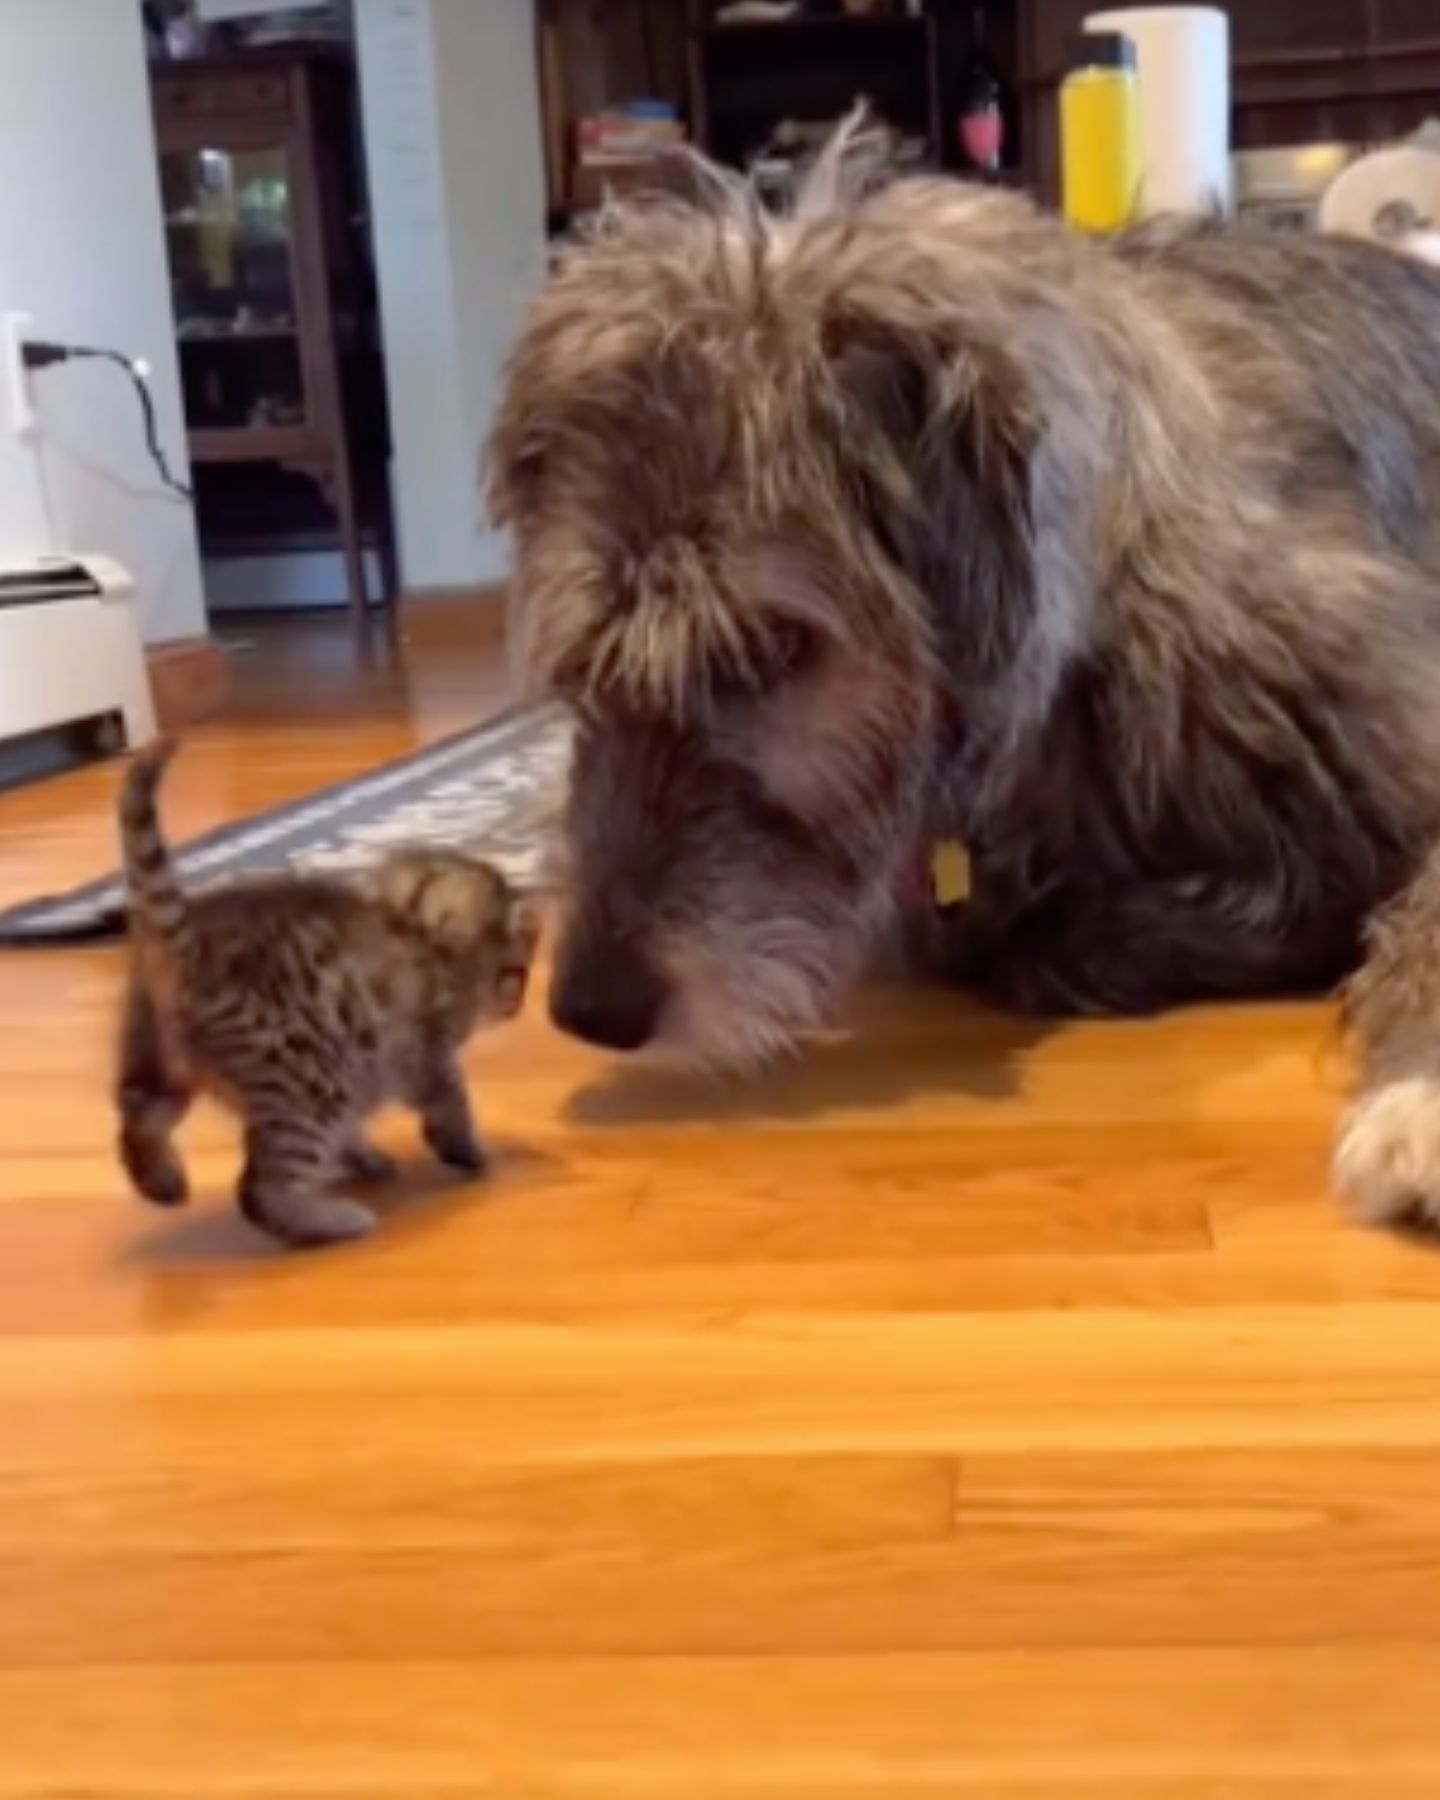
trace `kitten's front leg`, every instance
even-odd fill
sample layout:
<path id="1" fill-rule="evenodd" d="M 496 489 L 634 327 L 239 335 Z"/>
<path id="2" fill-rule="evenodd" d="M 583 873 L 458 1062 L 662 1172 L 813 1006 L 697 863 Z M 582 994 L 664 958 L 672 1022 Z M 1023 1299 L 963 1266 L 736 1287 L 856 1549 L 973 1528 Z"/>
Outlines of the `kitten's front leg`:
<path id="1" fill-rule="evenodd" d="M 241 1211 L 254 1225 L 296 1246 L 317 1246 L 345 1241 L 369 1234 L 377 1224 L 374 1212 L 357 1201 L 325 1191 L 344 1158 L 344 1147 L 353 1140 L 351 1122 L 325 1117 L 319 1109 L 304 1113 L 297 1107 L 282 1114 L 250 1113 L 246 1128 L 246 1161 L 238 1192 Z"/>
<path id="2" fill-rule="evenodd" d="M 477 1134 L 463 1074 L 456 1060 L 451 1056 L 438 1059 L 428 1071 L 416 1099 L 425 1141 L 437 1159 L 448 1166 L 467 1173 L 482 1174 L 488 1165 L 488 1155 Z"/>

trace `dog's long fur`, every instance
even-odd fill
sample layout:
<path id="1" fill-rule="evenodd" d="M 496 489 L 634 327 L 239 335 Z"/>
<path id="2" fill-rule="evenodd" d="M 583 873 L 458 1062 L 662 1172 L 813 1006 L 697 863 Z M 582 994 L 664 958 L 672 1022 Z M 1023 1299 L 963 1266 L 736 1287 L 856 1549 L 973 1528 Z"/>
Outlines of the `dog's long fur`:
<path id="1" fill-rule="evenodd" d="M 766 216 L 742 187 L 714 176 L 700 202 L 621 209 L 568 258 L 538 302 L 514 360 L 492 451 L 494 508 L 517 536 L 516 637 L 539 685 L 570 700 L 582 720 L 568 830 L 575 883 L 554 986 L 558 1021 L 620 1048 L 659 1038 L 707 1061 L 742 1062 L 793 1040 L 829 1016 L 889 917 L 918 845 L 954 834 L 970 845 L 976 890 L 953 958 L 980 985 L 1029 1009 L 1136 1013 L 1199 997 L 1320 988 L 1354 969 L 1367 921 L 1423 866 L 1440 814 L 1440 275 L 1378 247 L 1209 225 L 1152 229 L 1107 246 L 1081 240 L 1019 198 L 926 179 L 855 189 L 840 145 L 790 217 Z M 1348 1122 L 1338 1169 L 1363 1211 L 1389 1216 L 1417 1199 L 1440 1213 L 1440 861 L 1384 921 L 1351 1003 L 1369 1085 Z"/>

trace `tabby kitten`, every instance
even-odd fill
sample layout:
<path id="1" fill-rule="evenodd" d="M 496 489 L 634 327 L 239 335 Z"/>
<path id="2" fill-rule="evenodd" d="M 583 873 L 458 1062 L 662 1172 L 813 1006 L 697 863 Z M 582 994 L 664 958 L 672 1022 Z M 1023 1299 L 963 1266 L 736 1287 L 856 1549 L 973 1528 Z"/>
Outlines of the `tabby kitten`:
<path id="1" fill-rule="evenodd" d="M 138 1192 L 157 1204 L 174 1205 L 187 1199 L 187 1177 L 171 1137 L 197 1092 L 206 1091 L 228 1104 L 243 1120 L 246 1150 L 238 1204 L 253 1224 L 295 1245 L 325 1244 L 369 1233 L 377 1221 L 368 1206 L 326 1191 L 335 1178 L 383 1179 L 392 1165 L 360 1135 L 365 1118 L 390 1099 L 417 1109 L 429 1147 L 444 1163 L 478 1174 L 485 1165 L 458 1060 L 459 1048 L 481 1022 L 513 1016 L 521 1006 L 537 933 L 533 912 L 494 868 L 456 853 L 416 848 L 391 855 L 364 887 L 316 875 L 277 875 L 190 895 L 181 888 L 156 812 L 156 792 L 175 746 L 162 740 L 134 758 L 122 789 L 119 814 L 132 943 L 132 974 L 124 1016 L 118 1085 L 121 1159 Z"/>

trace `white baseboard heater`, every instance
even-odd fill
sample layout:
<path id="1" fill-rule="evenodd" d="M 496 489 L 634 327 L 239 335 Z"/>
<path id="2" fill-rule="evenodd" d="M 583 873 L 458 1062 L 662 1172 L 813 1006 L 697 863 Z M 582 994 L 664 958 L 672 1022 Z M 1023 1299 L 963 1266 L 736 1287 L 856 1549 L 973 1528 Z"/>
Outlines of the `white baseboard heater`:
<path id="1" fill-rule="evenodd" d="M 0 565 L 0 744 L 57 728 L 119 721 L 126 745 L 137 745 L 154 734 L 154 716 L 131 580 L 124 568 L 108 558 L 55 556 Z"/>

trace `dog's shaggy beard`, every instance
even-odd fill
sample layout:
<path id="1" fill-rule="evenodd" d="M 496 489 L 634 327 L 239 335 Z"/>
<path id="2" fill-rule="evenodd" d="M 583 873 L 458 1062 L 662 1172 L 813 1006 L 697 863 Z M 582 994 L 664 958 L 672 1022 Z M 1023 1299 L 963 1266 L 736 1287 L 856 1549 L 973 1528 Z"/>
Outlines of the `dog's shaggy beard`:
<path id="1" fill-rule="evenodd" d="M 843 726 L 849 749 L 814 766 L 788 752 L 789 728 L 810 731 L 802 692 L 789 688 L 772 704 L 754 694 L 731 701 L 698 725 L 678 731 L 662 720 L 599 717 L 580 728 L 566 835 L 567 871 L 551 1009 L 563 1024 L 619 1048 L 643 1048 L 671 1063 L 741 1072 L 765 1065 L 837 1025 L 844 999 L 890 919 L 919 808 L 893 744 L 881 748 L 865 725 L 864 682 L 851 685 L 852 708 L 812 695 Z M 864 803 L 887 787 L 896 795 L 892 806 L 866 818 Z M 821 691 L 845 677 L 837 672 L 808 678 Z M 873 704 L 884 689 L 867 676 Z"/>
<path id="2" fill-rule="evenodd" d="M 759 925 L 727 931 L 723 909 L 687 933 L 678 933 L 661 952 L 671 993 L 661 1015 L 652 1051 L 672 1065 L 708 1073 L 751 1074 L 801 1051 L 809 1043 L 832 1034 L 841 1022 L 845 1000 L 889 914 L 889 896 L 876 893 L 855 907 L 838 931 L 833 923 L 790 916 L 771 917 Z"/>
<path id="3" fill-rule="evenodd" d="M 712 1073 L 752 1074 L 801 1049 L 807 1041 L 835 1024 L 843 986 L 836 978 L 834 946 L 814 930 L 790 921 L 771 921 L 764 944 L 730 942 L 712 926 L 688 941 L 679 939 L 665 958 L 672 994 L 662 1013 L 651 1050 L 658 1058 L 682 1068 Z"/>

